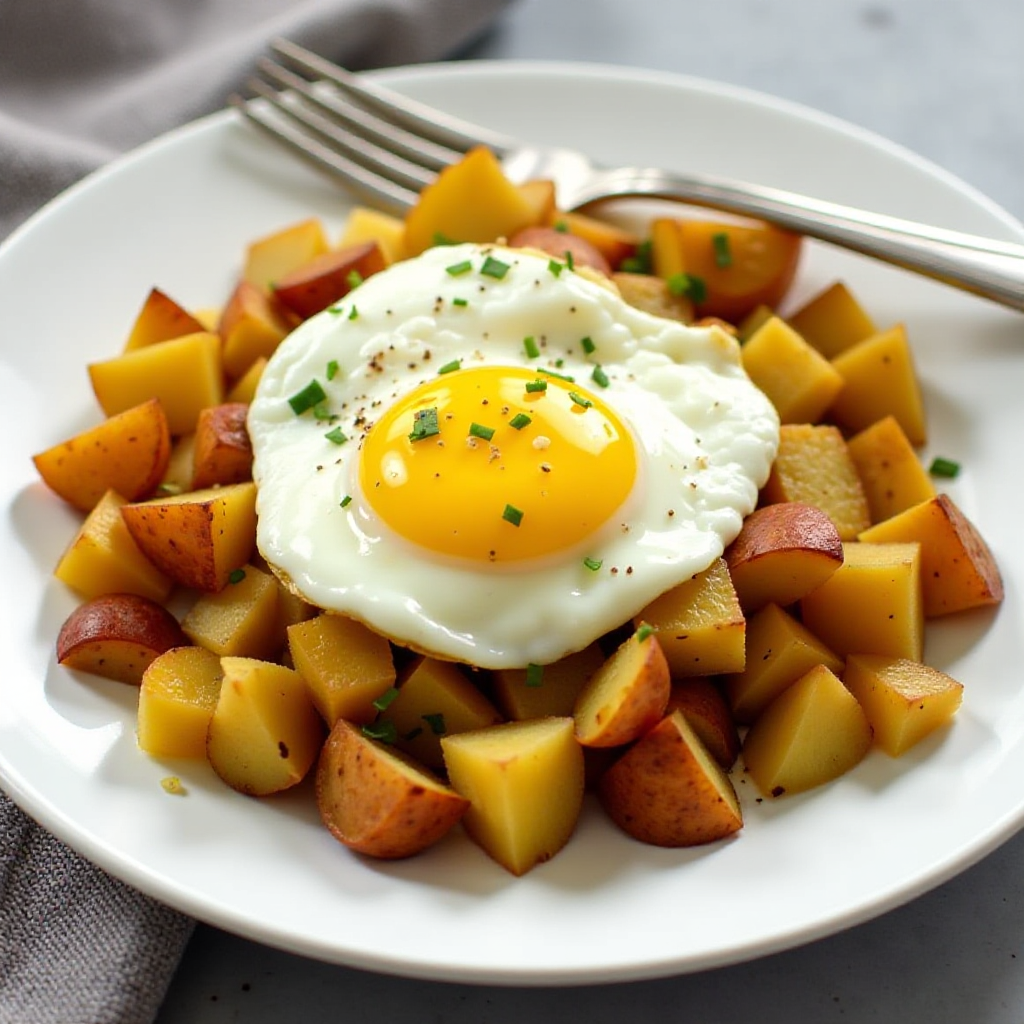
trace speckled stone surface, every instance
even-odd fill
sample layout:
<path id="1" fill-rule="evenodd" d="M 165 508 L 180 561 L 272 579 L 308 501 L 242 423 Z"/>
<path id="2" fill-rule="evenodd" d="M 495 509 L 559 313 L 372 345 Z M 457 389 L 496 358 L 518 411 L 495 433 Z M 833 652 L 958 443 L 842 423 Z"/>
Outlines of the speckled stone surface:
<path id="1" fill-rule="evenodd" d="M 759 1024 L 900 1022 L 906 1024 L 1017 1024 L 1024 1019 L 1024 836 L 1020 836 L 950 883 L 870 923 L 808 946 L 735 967 L 674 979 L 597 988 L 524 990 L 426 983 L 389 978 L 316 963 L 199 927 L 159 1016 L 160 1024 L 277 1023 L 282 1021 L 409 1024 L 429 1021 L 450 1024 L 554 1024 L 571 1020 L 597 1024 L 657 1021 L 709 1024 Z M 467 56 L 503 59 L 533 58 L 586 60 L 674 71 L 746 86 L 816 107 L 904 144 L 966 181 L 1024 220 L 1024 3 L 1017 0 L 667 0 L 523 0 Z"/>

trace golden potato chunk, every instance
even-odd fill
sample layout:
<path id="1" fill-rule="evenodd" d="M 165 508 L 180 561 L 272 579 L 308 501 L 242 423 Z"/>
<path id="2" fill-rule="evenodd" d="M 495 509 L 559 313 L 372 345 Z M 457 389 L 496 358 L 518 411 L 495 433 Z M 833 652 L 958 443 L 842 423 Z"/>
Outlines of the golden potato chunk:
<path id="1" fill-rule="evenodd" d="M 279 305 L 273 297 L 245 280 L 238 283 L 221 313 L 216 329 L 223 342 L 222 358 L 225 372 L 229 377 L 236 380 L 245 375 L 256 361 L 271 356 L 293 325 L 293 321 Z"/>
<path id="2" fill-rule="evenodd" d="M 323 723 L 308 695 L 305 684 L 297 672 L 284 666 L 249 658 L 225 657 L 221 659 L 223 678 L 217 704 L 210 722 L 207 740 L 207 757 L 215 772 L 232 788 L 249 795 L 262 796 L 287 789 L 302 781 L 316 760 L 324 737 Z"/>
<path id="3" fill-rule="evenodd" d="M 806 791 L 839 777 L 861 761 L 872 743 L 871 725 L 857 700 L 833 672 L 821 665 L 813 668 L 774 700 L 752 726 L 744 740 L 743 757 L 746 768 L 763 795 L 775 797 Z"/>
<path id="4" fill-rule="evenodd" d="M 386 639 L 359 622 L 341 615 L 323 613 L 288 626 L 288 646 L 295 667 L 307 682 L 312 699 L 328 726 L 333 726 L 340 717 L 357 724 L 372 723 L 378 712 L 373 703 L 396 684 L 396 671 L 390 645 Z"/>
<path id="5" fill-rule="evenodd" d="M 103 422 L 33 457 L 36 469 L 48 487 L 78 509 L 90 512 L 108 490 L 114 490 L 129 501 L 151 496 L 164 474 L 171 454 L 171 440 L 167 417 L 159 401 L 152 399 L 110 417 Z"/>
<path id="6" fill-rule="evenodd" d="M 246 248 L 242 276 L 244 281 L 258 289 L 266 291 L 281 277 L 328 250 L 328 243 L 323 224 L 318 218 L 306 218 L 254 240 Z"/>
<path id="7" fill-rule="evenodd" d="M 196 424 L 191 490 L 199 490 L 215 486 L 246 482 L 252 478 L 252 449 L 246 425 L 248 404 L 233 402 L 210 407 L 201 411 Z"/>
<path id="8" fill-rule="evenodd" d="M 589 679 L 604 663 L 605 657 L 599 645 L 594 643 L 555 662 L 543 666 L 542 671 L 522 669 L 499 669 L 491 673 L 491 685 L 495 702 L 506 718 L 517 720 L 554 716 L 558 717 L 571 715 L 580 692 Z"/>
<path id="9" fill-rule="evenodd" d="M 370 241 L 376 242 L 384 256 L 385 262 L 389 265 L 405 257 L 404 244 L 405 225 L 402 220 L 386 213 L 364 206 L 355 206 L 350 210 L 346 219 L 343 231 L 338 241 L 338 247 L 342 248 Z"/>
<path id="10" fill-rule="evenodd" d="M 880 544 L 849 542 L 844 544 L 844 564 L 820 586 L 802 599 L 800 606 L 803 622 L 824 644 L 841 657 L 854 653 L 885 654 L 920 661 L 922 657 L 924 630 L 920 545 L 916 543 Z"/>
<path id="11" fill-rule="evenodd" d="M 898 757 L 934 731 L 949 722 L 961 705 L 963 685 L 940 670 L 910 660 L 867 655 L 851 655 L 847 660 L 843 682 L 861 705 L 873 729 L 875 743 L 891 756 Z"/>
<path id="12" fill-rule="evenodd" d="M 134 321 L 124 348 L 126 352 L 189 334 L 203 331 L 207 329 L 199 319 L 158 288 L 153 288 L 149 293 Z"/>
<path id="13" fill-rule="evenodd" d="M 925 617 L 931 618 L 971 608 L 995 605 L 1002 601 L 1004 594 L 1002 578 L 994 556 L 975 526 L 947 495 L 938 495 L 860 533 L 860 540 L 877 543 L 898 542 L 919 542 L 921 549 L 921 571 Z"/>
<path id="14" fill-rule="evenodd" d="M 611 818 L 623 831 L 642 842 L 665 847 L 686 847 L 718 841 L 738 831 L 743 823 L 741 808 L 729 777 L 711 754 L 707 751 L 681 711 L 677 710 L 665 718 L 633 746 L 602 775 L 598 788 L 601 803 Z"/>
<path id="15" fill-rule="evenodd" d="M 320 755 L 316 777 L 316 799 L 321 818 L 331 834 L 347 847 L 365 855 L 385 859 L 405 858 L 417 854 L 437 842 L 458 822 L 470 803 L 435 776 L 405 756 L 367 737 L 358 726 L 339 718 L 333 727 Z"/>
<path id="16" fill-rule="evenodd" d="M 678 710 L 682 713 L 707 750 L 727 772 L 736 760 L 741 746 L 739 734 L 733 714 L 725 697 L 716 682 L 706 677 L 693 677 L 672 682 L 666 715 Z"/>
<path id="17" fill-rule="evenodd" d="M 195 646 L 180 646 L 167 651 L 152 661 L 143 674 L 140 691 L 137 721 L 137 741 L 142 750 L 155 757 L 205 758 L 208 728 L 219 698 L 222 676 L 220 658 L 211 651 Z"/>
<path id="18" fill-rule="evenodd" d="M 789 325 L 825 357 L 831 359 L 847 349 L 878 332 L 874 323 L 844 282 L 837 281 L 814 296 L 787 318 Z"/>
<path id="19" fill-rule="evenodd" d="M 132 537 L 149 560 L 173 580 L 183 585 L 210 592 L 220 590 L 227 584 L 230 574 L 248 561 L 255 546 L 256 517 L 255 510 L 256 486 L 250 482 L 153 499 L 146 502 L 125 504 L 121 511 Z"/>
<path id="20" fill-rule="evenodd" d="M 453 788 L 470 801 L 463 822 L 466 832 L 496 861 L 517 877 L 552 857 L 564 847 L 574 831 L 582 806 L 584 790 L 584 766 L 582 750 L 575 738 L 573 718 L 547 718 L 521 722 L 506 723 L 483 729 L 443 736 L 441 743 L 448 775 Z"/>
<path id="21" fill-rule="evenodd" d="M 706 570 L 655 599 L 634 617 L 634 626 L 646 624 L 652 627 L 667 660 L 673 677 L 683 677 L 740 671 L 745 663 L 745 620 L 724 559 L 718 559 Z"/>

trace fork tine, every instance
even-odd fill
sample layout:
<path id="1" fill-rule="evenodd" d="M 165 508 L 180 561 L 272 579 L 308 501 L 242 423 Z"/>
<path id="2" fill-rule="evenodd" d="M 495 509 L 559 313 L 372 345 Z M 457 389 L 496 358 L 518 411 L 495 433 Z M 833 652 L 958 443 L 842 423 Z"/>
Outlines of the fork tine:
<path id="1" fill-rule="evenodd" d="M 328 81 L 386 119 L 403 127 L 414 135 L 461 153 L 478 146 L 490 148 L 500 159 L 517 146 L 516 140 L 405 97 L 372 81 L 365 80 L 351 72 L 286 39 L 278 38 L 270 44 L 277 55 L 312 76 Z"/>

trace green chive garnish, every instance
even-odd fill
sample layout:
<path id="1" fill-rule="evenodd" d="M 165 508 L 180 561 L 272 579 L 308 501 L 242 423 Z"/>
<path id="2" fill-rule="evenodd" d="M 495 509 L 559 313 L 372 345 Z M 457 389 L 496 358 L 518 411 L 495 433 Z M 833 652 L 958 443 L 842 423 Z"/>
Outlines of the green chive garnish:
<path id="1" fill-rule="evenodd" d="M 434 232 L 432 239 L 433 245 L 437 246 L 444 245 L 450 245 L 455 244 L 455 241 L 441 232 Z"/>
<path id="2" fill-rule="evenodd" d="M 313 407 L 313 414 L 315 419 L 329 421 L 337 418 L 330 410 L 329 406 L 325 401 L 317 404 Z"/>
<path id="3" fill-rule="evenodd" d="M 593 572 L 600 570 L 603 564 L 602 560 L 589 557 L 584 557 L 583 562 L 584 566 L 589 570 Z"/>
<path id="4" fill-rule="evenodd" d="M 494 429 L 474 422 L 469 426 L 469 435 L 478 438 L 489 441 L 494 435 Z"/>
<path id="5" fill-rule="evenodd" d="M 634 255 L 626 258 L 620 263 L 619 269 L 624 272 L 633 273 L 650 274 L 652 270 L 652 243 L 649 239 L 640 243 Z"/>
<path id="6" fill-rule="evenodd" d="M 350 289 L 353 289 L 362 284 L 364 279 L 361 273 L 357 269 L 352 269 L 348 274 L 346 278 L 347 283 Z"/>
<path id="7" fill-rule="evenodd" d="M 228 577 L 228 582 L 231 584 L 237 584 L 244 580 L 246 576 L 245 570 L 241 568 L 237 568 L 231 572 Z"/>
<path id="8" fill-rule="evenodd" d="M 540 354 L 540 349 L 534 337 L 532 336 L 528 336 L 524 338 L 524 349 L 528 358 L 537 358 Z"/>
<path id="9" fill-rule="evenodd" d="M 717 232 L 712 237 L 712 242 L 714 253 L 714 257 L 716 266 L 723 269 L 731 266 L 732 260 L 729 237 L 726 232 Z"/>
<path id="10" fill-rule="evenodd" d="M 329 381 L 334 379 L 339 370 L 339 362 L 333 359 L 328 362 L 326 370 L 326 377 Z"/>
<path id="11" fill-rule="evenodd" d="M 461 359 L 456 358 L 445 364 L 438 369 L 438 374 L 442 375 L 457 371 L 461 368 Z"/>
<path id="12" fill-rule="evenodd" d="M 393 722 L 389 721 L 382 721 L 368 724 L 364 724 L 361 728 L 362 733 L 369 738 L 390 744 L 395 742 L 397 738 L 397 728 Z"/>
<path id="13" fill-rule="evenodd" d="M 568 233 L 569 228 L 567 223 L 564 219 L 556 222 L 553 226 L 555 230 L 561 233 Z"/>
<path id="14" fill-rule="evenodd" d="M 428 713 L 420 716 L 430 727 L 434 735 L 444 735 L 446 731 L 446 727 L 444 717 L 442 713 Z"/>
<path id="15" fill-rule="evenodd" d="M 335 427 L 324 435 L 326 439 L 335 444 L 339 445 L 343 444 L 348 440 L 347 435 L 344 434 L 340 427 Z"/>
<path id="16" fill-rule="evenodd" d="M 591 379 L 601 387 L 606 388 L 609 386 L 610 382 L 607 374 L 601 366 L 597 364 L 594 368 L 591 375 Z"/>
<path id="17" fill-rule="evenodd" d="M 581 346 L 585 354 L 592 354 L 596 349 L 596 345 L 591 338 L 588 336 L 581 339 Z"/>
<path id="18" fill-rule="evenodd" d="M 351 495 L 347 495 L 342 498 L 340 505 L 341 508 L 345 508 L 351 503 L 352 499 Z"/>
<path id="19" fill-rule="evenodd" d="M 654 627 L 646 623 L 642 622 L 638 627 L 635 634 L 638 642 L 643 642 L 655 632 Z"/>
<path id="20" fill-rule="evenodd" d="M 447 273 L 452 276 L 458 276 L 468 272 L 472 269 L 472 264 L 469 259 L 450 265 L 445 268 Z"/>
<path id="21" fill-rule="evenodd" d="M 566 264 L 569 270 L 574 270 L 574 258 L 571 250 L 566 249 L 564 253 Z"/>
<path id="22" fill-rule="evenodd" d="M 543 666 L 535 663 L 528 663 L 526 670 L 525 684 L 530 687 L 538 687 L 542 685 L 543 681 Z"/>
<path id="23" fill-rule="evenodd" d="M 326 400 L 327 396 L 319 382 L 314 378 L 309 384 L 288 399 L 289 404 L 295 414 L 300 415 Z"/>
<path id="24" fill-rule="evenodd" d="M 468 300 L 462 297 L 452 298 L 452 305 L 460 307 L 464 307 L 468 306 Z"/>
<path id="25" fill-rule="evenodd" d="M 565 267 L 563 264 L 554 259 L 550 259 L 548 263 L 548 270 L 557 278 Z"/>
<path id="26" fill-rule="evenodd" d="M 350 320 L 354 320 L 358 318 L 358 312 L 357 308 L 353 305 L 349 313 L 348 318 Z"/>
<path id="27" fill-rule="evenodd" d="M 521 430 L 531 422 L 532 422 L 532 418 L 528 415 L 524 413 L 517 413 L 509 422 L 510 426 L 517 430 Z"/>
<path id="28" fill-rule="evenodd" d="M 570 391 L 569 396 L 573 403 L 578 406 L 585 409 L 592 406 L 593 402 L 584 396 L 574 391 Z"/>
<path id="29" fill-rule="evenodd" d="M 957 476 L 961 468 L 959 462 L 942 457 L 935 457 L 932 461 L 929 468 L 929 473 L 934 476 L 951 479 Z"/>
<path id="30" fill-rule="evenodd" d="M 439 434 L 438 411 L 436 406 L 415 411 L 413 428 L 408 436 L 410 441 L 415 442 Z"/>
<path id="31" fill-rule="evenodd" d="M 504 278 L 510 269 L 510 265 L 488 255 L 481 266 L 480 273 L 486 276 L 494 278 L 499 280 Z"/>
<path id="32" fill-rule="evenodd" d="M 399 688 L 392 686 L 372 702 L 373 707 L 380 711 L 384 711 L 393 701 L 399 695 Z"/>
<path id="33" fill-rule="evenodd" d="M 525 389 L 527 393 L 535 393 L 547 391 L 547 382 L 542 380 L 537 380 L 525 383 Z"/>
<path id="34" fill-rule="evenodd" d="M 703 302 L 707 296 L 707 291 L 705 282 L 697 276 L 684 273 L 679 273 L 667 279 L 667 284 L 671 293 L 678 296 L 687 296 L 697 303 Z"/>
<path id="35" fill-rule="evenodd" d="M 501 517 L 506 521 L 517 527 L 520 525 L 523 517 L 523 511 L 510 504 L 506 504 Z"/>
<path id="36" fill-rule="evenodd" d="M 547 376 L 553 377 L 571 383 L 575 382 L 575 378 L 569 375 L 558 373 L 552 370 L 542 368 L 538 368 L 538 372 Z"/>

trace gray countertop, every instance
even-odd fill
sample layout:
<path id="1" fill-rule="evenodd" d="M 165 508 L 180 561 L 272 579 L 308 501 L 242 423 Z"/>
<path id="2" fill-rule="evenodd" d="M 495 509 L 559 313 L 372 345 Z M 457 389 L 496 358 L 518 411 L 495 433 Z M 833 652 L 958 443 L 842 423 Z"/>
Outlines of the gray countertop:
<path id="1" fill-rule="evenodd" d="M 270 1023 L 283 1021 L 403 1024 L 428 1020 L 457 1024 L 583 1021 L 595 1024 L 642 1020 L 780 1024 L 792 1021 L 1017 1024 L 1024 1018 L 1024 836 L 1019 836 L 953 881 L 874 921 L 808 946 L 745 964 L 673 979 L 580 989 L 513 989 L 411 981 L 316 963 L 200 925 L 168 993 L 158 1024 Z M 704 4 L 672 0 L 519 0 L 495 30 L 465 55 L 473 58 L 582 60 L 673 71 L 750 87 L 823 110 L 903 144 L 968 182 L 1024 220 L 1024 122 L 1020 111 L 1024 88 L 1024 4 L 1019 0 L 724 0 Z"/>

